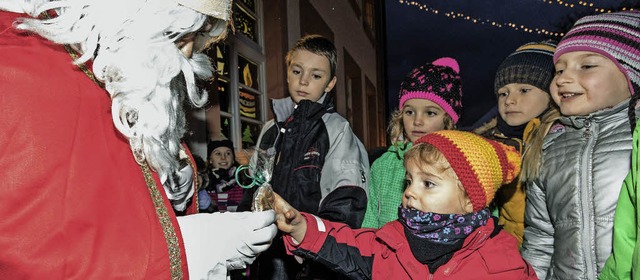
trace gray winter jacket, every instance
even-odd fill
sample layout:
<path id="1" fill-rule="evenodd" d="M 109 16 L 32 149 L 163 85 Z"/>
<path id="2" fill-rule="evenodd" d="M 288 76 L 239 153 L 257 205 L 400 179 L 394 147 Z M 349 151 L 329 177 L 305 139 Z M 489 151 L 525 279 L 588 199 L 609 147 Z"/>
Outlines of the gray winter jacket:
<path id="1" fill-rule="evenodd" d="M 628 99 L 612 108 L 593 113 L 586 117 L 563 117 L 560 121 L 563 127 L 552 129 L 544 140 L 540 176 L 526 185 L 525 230 L 521 252 L 523 256 L 534 268 L 539 279 L 596 279 L 612 250 L 612 233 L 615 208 L 622 183 L 630 168 L 630 159 L 632 139 L 627 113 Z"/>

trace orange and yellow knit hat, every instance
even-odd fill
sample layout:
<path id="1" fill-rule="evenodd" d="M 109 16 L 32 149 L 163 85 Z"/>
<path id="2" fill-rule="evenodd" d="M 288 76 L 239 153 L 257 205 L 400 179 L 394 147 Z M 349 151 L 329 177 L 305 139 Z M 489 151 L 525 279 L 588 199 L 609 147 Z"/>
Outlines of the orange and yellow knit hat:
<path id="1" fill-rule="evenodd" d="M 493 199 L 496 191 L 504 184 L 511 183 L 520 172 L 521 156 L 513 147 L 491 140 L 470 132 L 450 130 L 444 130 L 427 134 L 415 141 L 414 145 L 421 143 L 428 143 L 440 151 L 451 165 L 472 203 L 474 211 L 478 211 L 488 206 Z"/>

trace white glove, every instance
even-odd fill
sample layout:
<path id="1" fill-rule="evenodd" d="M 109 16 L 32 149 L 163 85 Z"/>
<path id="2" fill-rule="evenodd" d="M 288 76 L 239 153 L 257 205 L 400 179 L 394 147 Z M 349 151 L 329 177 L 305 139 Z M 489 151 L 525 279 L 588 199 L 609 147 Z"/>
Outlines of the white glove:
<path id="1" fill-rule="evenodd" d="M 274 210 L 259 212 L 231 212 L 207 214 L 208 213 L 177 217 L 184 242 L 190 279 L 205 279 L 209 280 L 226 279 L 227 269 L 242 269 L 253 262 L 258 254 L 266 250 L 277 233 L 277 229 L 274 223 L 276 216 Z"/>

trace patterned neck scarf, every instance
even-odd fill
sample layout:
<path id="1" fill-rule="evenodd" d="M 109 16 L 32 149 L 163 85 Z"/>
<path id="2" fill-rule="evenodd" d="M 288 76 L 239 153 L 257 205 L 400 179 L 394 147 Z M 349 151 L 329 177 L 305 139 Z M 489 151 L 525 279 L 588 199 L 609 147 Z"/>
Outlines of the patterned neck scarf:
<path id="1" fill-rule="evenodd" d="M 490 211 L 486 208 L 479 211 L 467 214 L 440 214 L 431 212 L 427 212 L 399 207 L 398 213 L 400 221 L 410 233 L 418 237 L 429 239 L 437 243 L 451 243 L 461 239 L 463 240 L 472 232 L 479 227 L 486 225 L 490 215 Z"/>
<path id="2" fill-rule="evenodd" d="M 412 252 L 415 258 L 421 263 L 426 264 L 429 270 L 432 274 L 442 265 L 448 262 L 456 251 L 463 247 L 462 246 L 466 237 L 479 227 L 487 224 L 490 214 L 489 210 L 486 208 L 479 211 L 463 215 L 459 214 L 439 214 L 431 212 L 424 212 L 417 210 L 405 209 L 400 206 L 398 212 L 399 216 L 399 220 L 404 226 L 405 233 Z"/>

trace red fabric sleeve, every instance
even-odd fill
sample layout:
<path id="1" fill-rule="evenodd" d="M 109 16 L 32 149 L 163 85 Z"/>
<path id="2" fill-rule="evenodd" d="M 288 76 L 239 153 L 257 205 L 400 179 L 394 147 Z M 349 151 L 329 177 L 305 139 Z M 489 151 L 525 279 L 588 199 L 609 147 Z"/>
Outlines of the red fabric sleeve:
<path id="1" fill-rule="evenodd" d="M 359 229 L 352 229 L 347 225 L 343 223 L 328 221 L 308 213 L 301 213 L 304 217 L 307 223 L 307 230 L 304 238 L 300 244 L 295 244 L 290 235 L 284 235 L 283 238 L 288 253 L 290 254 L 298 248 L 314 252 L 319 252 L 326 240 L 328 236 L 334 237 L 336 242 L 345 244 L 349 246 L 358 248 L 362 256 L 369 256 L 373 254 L 373 251 L 379 248 L 378 243 L 375 239 L 376 230 L 371 228 Z"/>

